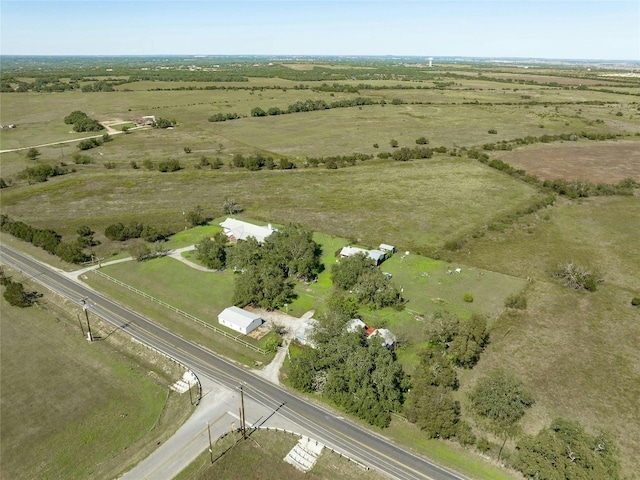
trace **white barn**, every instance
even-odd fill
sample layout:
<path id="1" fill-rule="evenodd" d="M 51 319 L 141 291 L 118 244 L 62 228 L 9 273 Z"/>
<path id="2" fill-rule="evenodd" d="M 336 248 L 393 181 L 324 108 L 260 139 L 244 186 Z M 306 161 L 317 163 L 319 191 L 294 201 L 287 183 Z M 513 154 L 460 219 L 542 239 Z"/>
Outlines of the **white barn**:
<path id="1" fill-rule="evenodd" d="M 264 323 L 264 321 L 260 316 L 244 310 L 235 306 L 225 308 L 218 316 L 218 320 L 220 324 L 233 330 L 246 335 Z"/>
<path id="2" fill-rule="evenodd" d="M 224 234 L 228 237 L 231 242 L 236 242 L 242 240 L 246 240 L 250 237 L 254 237 L 259 243 L 263 243 L 265 239 L 275 231 L 270 224 L 265 227 L 238 220 L 231 218 L 227 218 L 226 220 L 220 223 L 220 225 L 223 229 Z"/>

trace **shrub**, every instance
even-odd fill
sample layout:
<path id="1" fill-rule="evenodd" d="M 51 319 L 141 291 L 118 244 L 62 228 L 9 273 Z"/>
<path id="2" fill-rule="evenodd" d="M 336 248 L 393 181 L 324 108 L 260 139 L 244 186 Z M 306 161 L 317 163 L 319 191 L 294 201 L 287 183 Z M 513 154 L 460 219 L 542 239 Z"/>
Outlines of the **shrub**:
<path id="1" fill-rule="evenodd" d="M 468 293 L 465 293 L 463 297 L 463 300 L 468 303 L 472 303 L 474 299 L 472 294 Z"/>
<path id="2" fill-rule="evenodd" d="M 600 284 L 603 280 L 598 274 L 583 266 L 574 262 L 571 262 L 559 265 L 552 273 L 553 277 L 563 280 L 565 286 L 577 290 L 583 289 L 589 291 L 596 291 L 598 282 Z"/>
<path id="3" fill-rule="evenodd" d="M 93 158 L 87 155 L 84 155 L 77 153 L 73 155 L 73 160 L 75 164 L 80 164 L 84 165 L 93 163 Z"/>
<path id="4" fill-rule="evenodd" d="M 104 167 L 107 169 L 114 169 L 116 168 L 116 164 L 113 162 L 105 162 Z"/>
<path id="5" fill-rule="evenodd" d="M 190 154 L 192 151 L 193 150 L 189 147 L 184 147 L 183 149 L 186 154 Z"/>
<path id="6" fill-rule="evenodd" d="M 491 134 L 498 134 L 497 129 L 493 128 L 492 128 L 488 130 L 488 133 Z"/>
<path id="7" fill-rule="evenodd" d="M 176 159 L 168 159 L 164 161 L 160 161 L 158 164 L 158 170 L 161 172 L 174 172 L 179 170 L 182 168 L 178 160 Z"/>
<path id="8" fill-rule="evenodd" d="M 631 304 L 634 306 L 640 306 L 640 297 L 635 297 L 631 300 Z"/>
<path id="9" fill-rule="evenodd" d="M 516 294 L 511 294 L 505 301 L 505 307 L 523 310 L 527 308 L 527 301 L 525 295 L 521 293 Z"/>
<path id="10" fill-rule="evenodd" d="M 422 136 L 415 140 L 416 145 L 417 144 L 420 145 L 424 145 L 429 143 L 428 139 L 425 138 L 427 137 Z"/>

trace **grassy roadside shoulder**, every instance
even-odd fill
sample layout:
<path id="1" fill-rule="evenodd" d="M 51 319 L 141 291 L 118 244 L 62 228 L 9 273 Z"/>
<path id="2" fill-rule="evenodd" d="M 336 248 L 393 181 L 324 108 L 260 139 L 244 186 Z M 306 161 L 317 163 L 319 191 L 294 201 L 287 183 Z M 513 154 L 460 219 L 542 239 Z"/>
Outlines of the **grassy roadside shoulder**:
<path id="1" fill-rule="evenodd" d="M 193 411 L 189 398 L 171 391 L 168 387 L 182 375 L 182 369 L 168 360 L 135 343 L 126 335 L 97 320 L 92 321 L 92 332 L 102 339 L 88 343 L 81 333 L 78 321 L 80 310 L 5 267 L 5 272 L 24 285 L 26 290 L 42 292 L 37 304 L 25 310 L 10 306 L 2 298 L 1 335 L 1 416 L 2 429 L 0 477 L 17 479 L 44 478 L 112 478 L 130 469 L 174 433 Z"/>

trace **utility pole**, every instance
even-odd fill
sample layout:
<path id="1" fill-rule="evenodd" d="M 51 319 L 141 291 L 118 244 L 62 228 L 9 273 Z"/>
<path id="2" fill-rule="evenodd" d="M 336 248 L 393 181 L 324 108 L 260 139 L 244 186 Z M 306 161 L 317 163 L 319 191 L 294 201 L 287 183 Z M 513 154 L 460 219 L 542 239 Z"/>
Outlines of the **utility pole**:
<path id="1" fill-rule="evenodd" d="M 212 464 L 213 462 L 213 454 L 211 437 L 210 426 L 208 422 L 207 421 L 208 437 L 209 442 L 209 446 L 210 458 Z"/>
<path id="2" fill-rule="evenodd" d="M 88 329 L 87 338 L 88 336 L 88 341 L 91 342 L 93 341 L 93 338 L 90 326 L 89 318 L 88 313 L 88 309 L 89 305 L 87 303 L 85 298 L 81 299 L 81 300 L 85 314 Z"/>
<path id="3" fill-rule="evenodd" d="M 243 439 L 246 439 L 246 431 L 245 414 L 244 403 L 243 388 L 241 385 L 240 389 L 241 393 L 241 426 L 243 437 Z"/>

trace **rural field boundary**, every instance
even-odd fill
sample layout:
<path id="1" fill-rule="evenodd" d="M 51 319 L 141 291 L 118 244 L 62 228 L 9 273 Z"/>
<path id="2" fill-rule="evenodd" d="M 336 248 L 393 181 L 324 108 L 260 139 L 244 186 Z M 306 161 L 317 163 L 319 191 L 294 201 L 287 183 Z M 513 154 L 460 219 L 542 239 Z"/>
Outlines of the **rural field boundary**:
<path id="1" fill-rule="evenodd" d="M 218 334 L 222 335 L 250 349 L 263 355 L 267 355 L 267 351 L 212 325 L 202 320 L 197 317 L 152 296 L 106 274 L 98 269 L 91 270 L 106 279 L 133 292 L 157 303 L 168 309 L 185 317 L 213 331 Z"/>

